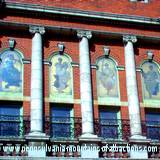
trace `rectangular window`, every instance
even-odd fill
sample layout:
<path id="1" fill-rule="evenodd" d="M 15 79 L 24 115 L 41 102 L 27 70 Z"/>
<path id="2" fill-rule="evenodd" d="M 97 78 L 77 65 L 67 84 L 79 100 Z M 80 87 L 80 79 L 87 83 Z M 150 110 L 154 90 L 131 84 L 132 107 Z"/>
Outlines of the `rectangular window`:
<path id="1" fill-rule="evenodd" d="M 118 119 L 120 115 L 119 116 L 119 111 L 117 109 L 113 110 L 105 108 L 99 110 L 100 124 L 101 129 L 100 130 L 101 133 L 100 134 L 101 137 L 106 138 L 111 138 L 118 139 L 120 135 L 119 134 L 119 130 L 121 126 L 120 121 Z"/>
<path id="2" fill-rule="evenodd" d="M 67 138 L 71 137 L 70 138 L 74 135 L 73 130 L 74 127 L 72 126 L 74 125 L 73 122 L 72 112 L 72 108 L 71 106 L 61 105 L 54 104 L 53 106 L 52 104 L 51 111 L 51 136 L 55 138 Z"/>
<path id="3" fill-rule="evenodd" d="M 20 123 L 21 121 L 20 114 L 20 106 L 11 104 L 0 104 L 0 136 L 20 136 L 20 125 L 21 127 Z"/>
<path id="4" fill-rule="evenodd" d="M 160 115 L 159 113 L 149 112 L 151 113 L 146 113 L 146 120 L 147 134 L 147 138 L 155 139 L 160 140 Z"/>

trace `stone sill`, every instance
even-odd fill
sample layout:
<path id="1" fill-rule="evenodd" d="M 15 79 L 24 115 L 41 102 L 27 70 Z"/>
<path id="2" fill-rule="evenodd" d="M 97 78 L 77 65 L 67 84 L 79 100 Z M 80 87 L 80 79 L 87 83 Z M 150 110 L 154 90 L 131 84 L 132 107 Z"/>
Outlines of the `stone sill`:
<path id="1" fill-rule="evenodd" d="M 36 159 L 41 160 L 54 160 L 52 159 L 57 160 L 86 160 L 86 158 L 82 158 L 74 157 L 73 158 L 67 157 L 62 157 L 64 158 L 60 157 L 43 157 L 45 158 L 37 157 L 24 157 L 10 156 L 6 157 L 2 156 L 0 156 L 0 160 L 9 160 L 7 159 L 12 160 L 38 160 Z M 109 159 L 109 160 L 112 158 L 87 158 L 87 160 L 102 160 Z M 128 158 L 122 158 L 118 158 L 118 160 L 128 160 Z M 134 160 L 136 159 L 129 158 L 130 160 Z"/>
<path id="2" fill-rule="evenodd" d="M 0 136 L 0 142 L 4 142 L 4 141 L 12 143 L 15 142 L 24 142 L 27 141 L 23 138 L 18 137 L 14 137 L 4 136 L 5 137 Z"/>

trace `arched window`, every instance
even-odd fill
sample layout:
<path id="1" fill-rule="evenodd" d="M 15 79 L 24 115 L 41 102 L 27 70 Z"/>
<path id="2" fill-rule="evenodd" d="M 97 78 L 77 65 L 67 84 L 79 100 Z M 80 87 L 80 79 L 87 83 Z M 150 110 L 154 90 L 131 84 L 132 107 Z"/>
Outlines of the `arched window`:
<path id="1" fill-rule="evenodd" d="M 160 100 L 160 70 L 158 64 L 157 64 L 154 62 L 145 61 L 142 65 L 141 67 L 142 69 L 142 85 L 143 99 L 146 100 Z"/>
<path id="2" fill-rule="evenodd" d="M 52 64 L 50 68 L 50 97 L 52 101 L 69 102 L 73 100 L 73 76 L 71 62 L 71 58 L 66 54 L 61 55 L 55 52 L 51 58 L 51 64 Z"/>
<path id="3" fill-rule="evenodd" d="M 22 57 L 20 53 L 16 50 L 13 50 L 7 49 L 3 51 L 2 51 L 0 55 L 0 90 L 0 95 L 9 96 L 17 96 L 22 95 L 23 77 L 23 70 Z"/>
<path id="4" fill-rule="evenodd" d="M 97 77 L 97 90 L 98 100 L 100 103 L 104 103 L 105 104 L 110 102 L 108 101 L 115 99 L 115 100 L 119 100 L 119 91 L 118 78 L 117 69 L 115 61 L 110 58 L 100 57 L 97 61 L 97 65 L 98 67 L 96 75 Z"/>

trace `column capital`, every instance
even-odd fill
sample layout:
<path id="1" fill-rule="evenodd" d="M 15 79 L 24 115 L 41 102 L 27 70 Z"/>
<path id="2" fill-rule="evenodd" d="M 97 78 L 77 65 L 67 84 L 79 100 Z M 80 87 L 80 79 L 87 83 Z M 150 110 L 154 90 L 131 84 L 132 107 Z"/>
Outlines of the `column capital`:
<path id="1" fill-rule="evenodd" d="M 42 26 L 36 26 L 32 25 L 30 26 L 29 27 L 29 32 L 33 34 L 36 33 L 40 33 L 42 36 L 45 32 L 45 28 Z"/>
<path id="2" fill-rule="evenodd" d="M 91 39 L 92 35 L 92 33 L 93 32 L 89 31 L 78 30 L 77 33 L 78 38 L 86 37 L 87 39 Z"/>
<path id="3" fill-rule="evenodd" d="M 123 42 L 126 42 L 124 43 L 131 41 L 129 42 L 136 43 L 137 41 L 137 37 L 133 35 L 123 35 Z"/>

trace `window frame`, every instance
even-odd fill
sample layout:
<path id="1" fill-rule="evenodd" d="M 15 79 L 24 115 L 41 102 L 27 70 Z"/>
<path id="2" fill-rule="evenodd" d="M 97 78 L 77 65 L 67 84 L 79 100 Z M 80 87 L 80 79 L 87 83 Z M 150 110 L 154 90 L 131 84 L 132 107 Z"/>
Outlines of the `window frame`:
<path id="1" fill-rule="evenodd" d="M 122 138 L 122 133 L 123 135 L 122 131 L 122 127 L 121 116 L 120 108 L 107 106 L 99 106 L 99 116 L 100 130 L 100 134 L 101 136 L 102 137 L 105 139 L 114 139 L 121 140 Z M 103 137 L 101 132 L 101 128 L 102 126 L 100 125 L 103 125 L 105 127 L 110 126 L 114 126 L 112 125 L 114 124 L 107 124 L 107 125 L 101 124 L 101 119 L 100 114 L 101 111 L 108 112 L 108 113 L 111 112 L 115 112 L 116 116 L 116 121 L 117 124 L 114 125 L 116 128 L 117 132 L 117 137 L 113 138 L 111 138 Z M 115 119 L 103 119 L 107 121 L 108 120 L 115 120 Z M 108 107 L 110 108 L 107 108 Z"/>
<path id="2" fill-rule="evenodd" d="M 4 109 L 6 105 L 6 109 L 8 105 L 9 107 L 7 108 L 18 108 L 19 112 L 19 115 L 17 116 L 16 114 L 16 116 L 14 115 L 5 115 L 1 114 L 3 115 L 0 114 L 0 118 L 4 117 L 5 118 L 5 120 L 1 120 L 2 125 L 4 121 L 5 124 L 6 122 L 10 123 L 10 122 L 14 124 L 14 123 L 18 123 L 19 131 L 18 130 L 18 135 L 1 135 L 1 130 L 0 132 L 0 136 L 1 138 L 6 137 L 15 137 L 20 138 L 24 136 L 24 130 L 23 125 L 24 127 L 23 120 L 23 110 L 22 103 L 16 102 L 10 102 L 8 103 L 7 101 L 3 101 L 3 103 L 1 100 L 0 105 L 0 109 L 2 104 L 3 105 L 2 109 Z M 18 120 L 13 120 L 11 120 L 7 118 L 7 120 L 5 117 L 7 116 L 11 118 L 11 117 L 15 118 L 14 117 L 17 119 L 17 117 L 18 117 Z"/>
<path id="3" fill-rule="evenodd" d="M 145 121 L 147 138 L 151 138 L 150 139 L 155 141 L 158 140 L 159 142 L 160 138 L 160 118 L 159 119 L 158 121 L 153 120 L 149 121 L 151 120 L 147 120 L 147 114 L 150 115 L 152 115 L 153 117 L 154 114 L 160 117 L 160 114 L 160 112 L 157 112 L 153 110 L 148 110 L 150 111 L 146 111 L 145 116 L 145 120 L 147 121 Z M 158 135 L 152 134 L 153 132 L 148 131 L 148 129 L 153 129 L 154 129 L 154 128 L 158 130 Z M 156 138 L 157 135 L 158 138 Z M 155 130 L 151 130 L 153 131 Z"/>
<path id="4" fill-rule="evenodd" d="M 73 105 L 69 104 L 61 104 L 55 103 L 53 104 L 52 102 L 51 107 L 51 111 L 50 116 L 51 114 L 50 118 L 51 117 L 51 127 L 50 125 L 51 129 L 51 137 L 54 139 L 74 139 L 74 131 L 75 133 L 74 128 L 74 112 Z M 54 124 L 68 124 L 70 129 L 70 135 L 66 137 L 60 136 L 61 137 L 54 136 L 54 131 L 52 125 Z M 53 108 L 56 109 L 58 108 L 59 109 L 61 108 L 63 112 L 63 109 L 68 108 L 69 110 L 69 118 L 68 117 L 61 117 L 57 116 L 57 118 L 60 118 L 60 121 L 58 120 L 59 121 L 55 120 L 56 121 L 52 120 L 52 118 L 54 118 L 53 114 L 52 116 L 53 112 Z M 66 118 L 70 120 L 68 121 L 70 122 L 66 122 L 66 120 L 64 120 Z M 61 118 L 62 118 L 62 122 L 61 123 Z"/>

